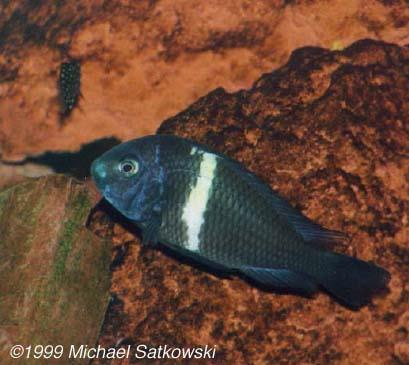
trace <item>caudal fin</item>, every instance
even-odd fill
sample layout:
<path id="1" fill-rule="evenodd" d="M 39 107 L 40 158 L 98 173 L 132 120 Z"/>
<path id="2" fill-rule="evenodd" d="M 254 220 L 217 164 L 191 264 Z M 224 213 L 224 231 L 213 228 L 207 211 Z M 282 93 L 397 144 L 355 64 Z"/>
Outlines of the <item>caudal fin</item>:
<path id="1" fill-rule="evenodd" d="M 321 285 L 329 292 L 350 308 L 357 309 L 369 303 L 373 295 L 378 291 L 386 287 L 390 279 L 390 274 L 385 270 L 373 264 L 348 256 L 331 252 L 324 252 L 324 257 L 326 269 L 322 274 L 319 280 Z"/>

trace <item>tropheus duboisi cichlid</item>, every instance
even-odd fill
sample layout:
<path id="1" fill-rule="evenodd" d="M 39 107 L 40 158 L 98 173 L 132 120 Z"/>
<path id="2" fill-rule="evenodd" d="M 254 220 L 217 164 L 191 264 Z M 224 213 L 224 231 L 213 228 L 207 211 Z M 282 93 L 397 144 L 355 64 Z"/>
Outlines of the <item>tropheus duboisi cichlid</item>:
<path id="1" fill-rule="evenodd" d="M 341 233 L 328 230 L 311 221 L 274 192 L 269 186 L 239 163 L 198 143 L 178 137 L 165 135 L 154 135 L 126 142 L 113 148 L 94 161 L 91 168 L 92 176 L 98 188 L 107 201 L 126 217 L 136 223 L 142 230 L 144 244 L 159 242 L 212 267 L 230 273 L 240 273 L 264 286 L 299 292 L 310 296 L 321 287 L 347 306 L 356 309 L 368 303 L 375 292 L 385 287 L 389 280 L 388 272 L 374 264 L 324 249 L 321 243 L 340 240 L 346 237 Z"/>

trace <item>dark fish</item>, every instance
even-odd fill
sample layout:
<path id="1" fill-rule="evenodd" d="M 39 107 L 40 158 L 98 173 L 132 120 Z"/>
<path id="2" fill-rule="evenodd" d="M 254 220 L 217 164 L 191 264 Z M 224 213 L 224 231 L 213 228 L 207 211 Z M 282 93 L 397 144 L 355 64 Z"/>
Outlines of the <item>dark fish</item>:
<path id="1" fill-rule="evenodd" d="M 118 211 L 141 227 L 144 244 L 159 242 L 217 269 L 240 273 L 265 286 L 299 292 L 310 295 L 322 287 L 349 307 L 356 309 L 369 302 L 373 294 L 386 286 L 389 280 L 389 273 L 376 265 L 347 256 L 322 249 L 322 242 L 340 241 L 346 237 L 341 233 L 325 229 L 309 220 L 276 194 L 270 187 L 239 163 L 200 144 L 174 136 L 158 135 L 146 137 L 123 143 L 111 149 L 93 162 L 91 172 L 96 184 L 103 195 Z"/>
<path id="2" fill-rule="evenodd" d="M 64 117 L 67 117 L 75 106 L 77 104 L 80 93 L 81 70 L 79 61 L 74 60 L 61 64 L 60 68 L 59 87 L 59 91 L 62 109 L 60 114 Z"/>

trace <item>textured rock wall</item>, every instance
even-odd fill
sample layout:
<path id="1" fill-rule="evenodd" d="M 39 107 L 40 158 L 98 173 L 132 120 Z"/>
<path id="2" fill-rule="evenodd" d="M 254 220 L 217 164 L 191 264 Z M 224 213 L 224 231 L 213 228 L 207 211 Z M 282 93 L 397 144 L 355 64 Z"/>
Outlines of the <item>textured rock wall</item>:
<path id="1" fill-rule="evenodd" d="M 288 63 L 276 71 L 262 76 L 250 89 L 230 94 L 219 88 L 199 100 L 184 111 L 163 123 L 158 132 L 176 134 L 203 142 L 239 160 L 263 178 L 309 217 L 329 228 L 343 231 L 351 237 L 351 241 L 334 249 L 377 263 L 389 270 L 392 276 L 389 292 L 374 298 L 373 303 L 357 312 L 342 307 L 323 293 L 313 299 L 263 292 L 238 279 L 223 279 L 154 250 L 144 249 L 120 217 L 114 214 L 110 218 L 101 210 L 95 213 L 92 226 L 95 233 L 113 238 L 115 250 L 113 266 L 113 292 L 116 298 L 109 310 L 100 341 L 104 346 L 112 346 L 121 338 L 120 344 L 137 344 L 182 346 L 217 345 L 217 358 L 207 363 L 222 364 L 403 364 L 409 361 L 409 53 L 407 49 L 384 43 L 361 41 L 339 53 L 316 48 L 300 49 L 292 55 Z M 173 364 L 172 360 L 155 362 Z M 128 363 L 114 361 L 110 364 Z"/>
<path id="2" fill-rule="evenodd" d="M 369 37 L 403 45 L 409 43 L 409 8 L 405 0 L 384 1 L 380 0 L 287 1 L 275 0 L 222 0 L 190 1 L 149 0 L 135 1 L 118 0 L 42 1 L 17 0 L 0 2 L 0 155 L 3 160 L 19 160 L 25 156 L 51 150 L 77 150 L 80 145 L 98 138 L 113 135 L 123 139 L 154 132 L 162 120 L 175 114 L 206 93 L 220 86 L 232 91 L 247 88 L 262 74 L 284 63 L 292 50 L 306 45 L 340 49 L 358 39 Z M 59 65 L 70 57 L 78 59 L 82 65 L 81 96 L 78 106 L 61 127 L 57 84 Z"/>

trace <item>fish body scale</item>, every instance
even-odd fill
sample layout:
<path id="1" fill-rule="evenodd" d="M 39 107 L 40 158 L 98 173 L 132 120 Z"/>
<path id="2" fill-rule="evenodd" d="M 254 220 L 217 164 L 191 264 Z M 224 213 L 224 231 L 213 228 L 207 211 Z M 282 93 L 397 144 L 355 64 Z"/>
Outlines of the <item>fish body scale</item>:
<path id="1" fill-rule="evenodd" d="M 307 256 L 313 256 L 306 253 L 305 258 L 300 257 L 300 252 L 303 248 L 301 239 L 274 210 L 269 202 L 265 199 L 251 186 L 241 179 L 237 173 L 226 168 L 218 160 L 215 170 L 206 207 L 203 213 L 204 219 L 199 231 L 199 254 L 210 260 L 235 267 L 245 264 L 266 267 L 273 265 L 277 267 L 288 267 L 300 269 L 307 264 Z M 199 177 L 200 162 L 203 158 L 203 152 L 191 155 L 185 151 L 185 155 L 181 154 L 180 159 L 174 159 L 167 164 L 163 161 L 168 172 L 167 181 L 167 201 L 160 232 L 161 239 L 183 248 L 188 248 L 187 239 L 188 228 L 185 222 L 181 219 L 189 194 Z"/>

